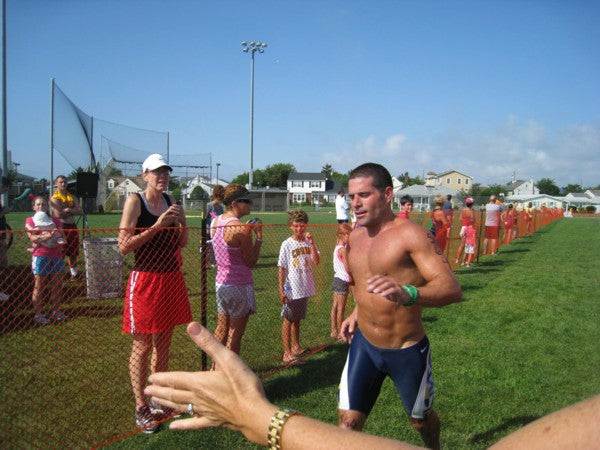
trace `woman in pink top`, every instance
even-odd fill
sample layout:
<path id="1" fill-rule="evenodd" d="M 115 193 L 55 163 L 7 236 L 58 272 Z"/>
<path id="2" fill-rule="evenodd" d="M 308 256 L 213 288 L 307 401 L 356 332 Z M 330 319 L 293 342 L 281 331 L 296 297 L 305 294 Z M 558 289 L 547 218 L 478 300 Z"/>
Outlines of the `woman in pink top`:
<path id="1" fill-rule="evenodd" d="M 250 315 L 256 312 L 256 304 L 254 291 L 253 278 L 251 270 L 255 265 L 259 257 L 262 243 L 262 227 L 260 222 L 250 222 L 242 223 L 240 219 L 251 212 L 252 199 L 257 196 L 238 184 L 231 184 L 226 187 L 223 202 L 226 208 L 226 212 L 212 221 L 211 227 L 212 243 L 217 269 L 215 281 L 218 316 L 217 326 L 214 332 L 216 338 L 226 347 L 239 354 L 243 335 Z M 253 231 L 256 238 L 252 239 Z"/>
<path id="2" fill-rule="evenodd" d="M 32 206 L 36 214 L 32 217 L 28 217 L 25 222 L 25 228 L 32 245 L 32 270 L 35 278 L 35 282 L 32 297 L 32 301 L 35 324 L 42 325 L 50 324 L 51 320 L 62 321 L 68 317 L 59 309 L 61 297 L 62 280 L 64 269 L 62 247 L 65 242 L 64 233 L 55 229 L 62 229 L 62 222 L 58 219 L 49 217 L 47 213 L 48 207 L 47 200 L 40 196 L 33 198 Z M 50 306 L 50 312 L 46 316 L 42 311 L 43 303 L 46 298 Z"/>

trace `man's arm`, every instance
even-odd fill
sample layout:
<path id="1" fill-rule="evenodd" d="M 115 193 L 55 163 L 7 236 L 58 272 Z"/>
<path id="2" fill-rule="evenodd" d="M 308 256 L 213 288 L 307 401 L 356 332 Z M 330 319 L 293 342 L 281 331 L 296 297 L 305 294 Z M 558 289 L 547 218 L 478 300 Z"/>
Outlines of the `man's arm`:
<path id="1" fill-rule="evenodd" d="M 420 276 L 425 282 L 415 282 L 415 286 L 418 290 L 414 303 L 410 293 L 412 286 L 401 285 L 395 277 L 385 274 L 377 274 L 367 280 L 367 292 L 378 294 L 401 305 L 414 304 L 424 307 L 440 307 L 447 304 L 460 301 L 462 297 L 462 290 L 441 250 L 436 246 L 434 237 L 422 227 L 414 224 L 408 224 L 403 227 L 402 232 L 396 237 L 403 242 L 406 250 L 418 270 Z"/>
<path id="2" fill-rule="evenodd" d="M 442 251 L 437 247 L 433 236 L 420 226 L 410 226 L 406 240 L 409 254 L 426 283 L 417 287 L 419 292 L 416 304 L 427 307 L 438 307 L 460 301 L 462 297 L 462 290 Z"/>

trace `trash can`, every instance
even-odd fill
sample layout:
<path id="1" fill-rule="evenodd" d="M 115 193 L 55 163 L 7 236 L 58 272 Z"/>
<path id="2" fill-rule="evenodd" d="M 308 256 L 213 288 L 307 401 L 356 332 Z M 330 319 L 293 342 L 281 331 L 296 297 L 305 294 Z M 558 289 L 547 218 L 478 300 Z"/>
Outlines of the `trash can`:
<path id="1" fill-rule="evenodd" d="M 110 298 L 121 297 L 123 294 L 123 282 L 122 277 L 123 257 L 118 248 L 118 238 L 86 238 L 83 242 L 84 253 L 85 257 L 87 296 L 90 298 Z"/>

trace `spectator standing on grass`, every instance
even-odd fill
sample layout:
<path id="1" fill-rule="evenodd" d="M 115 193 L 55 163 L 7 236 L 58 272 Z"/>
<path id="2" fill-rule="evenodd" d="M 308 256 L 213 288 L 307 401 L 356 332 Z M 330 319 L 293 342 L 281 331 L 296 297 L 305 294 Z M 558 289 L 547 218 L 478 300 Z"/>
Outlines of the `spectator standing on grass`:
<path id="1" fill-rule="evenodd" d="M 465 242 L 465 253 L 462 265 L 467 265 L 465 266 L 470 267 L 473 261 L 475 253 L 476 241 L 476 233 L 475 220 L 473 216 L 470 221 L 468 226 L 464 227 L 464 231 L 460 231 L 463 233 Z"/>
<path id="2" fill-rule="evenodd" d="M 391 377 L 415 429 L 420 433 L 425 445 L 431 448 L 439 448 L 440 421 L 433 409 L 434 391 L 430 344 L 426 335 L 422 320 L 422 308 L 427 307 L 439 307 L 461 300 L 461 289 L 447 261 L 429 233 L 420 226 L 408 221 L 396 218 L 391 208 L 393 187 L 391 175 L 382 165 L 369 163 L 356 167 L 349 175 L 349 191 L 352 207 L 356 214 L 359 225 L 349 237 L 348 264 L 354 280 L 355 309 L 343 323 L 341 333 L 345 341 L 351 344 L 340 382 L 338 411 L 340 428 L 361 430 L 378 396 L 382 384 L 387 375 Z"/>
<path id="3" fill-rule="evenodd" d="M 450 222 L 452 222 L 453 214 L 452 195 L 449 194 L 446 196 L 446 200 L 443 205 L 442 208 L 447 218 Z"/>
<path id="4" fill-rule="evenodd" d="M 434 237 L 436 242 L 442 253 L 445 251 L 446 245 L 450 236 L 450 228 L 451 224 L 446 213 L 442 209 L 444 202 L 444 198 L 441 194 L 435 197 L 434 202 L 435 206 L 432 212 L 431 219 L 432 223 L 431 232 Z"/>
<path id="5" fill-rule="evenodd" d="M 533 207 L 532 202 L 529 202 L 527 206 L 524 209 L 524 217 L 526 225 L 526 233 L 529 234 L 533 232 L 534 224 L 534 217 L 535 211 Z"/>
<path id="6" fill-rule="evenodd" d="M 504 233 L 503 238 L 502 245 L 506 245 L 512 242 L 514 238 L 514 233 L 516 221 L 516 212 L 513 207 L 512 203 L 508 204 L 508 209 L 502 211 L 501 216 L 501 221 L 504 227 Z"/>
<path id="7" fill-rule="evenodd" d="M 252 201 L 257 195 L 250 192 L 240 184 L 229 184 L 224 192 L 223 202 L 226 208 L 226 212 L 215 219 L 211 225 L 212 244 L 216 262 L 217 272 L 215 279 L 216 298 L 218 315 L 215 336 L 226 347 L 239 354 L 241 347 L 241 342 L 250 316 L 256 312 L 256 303 L 252 270 L 259 258 L 262 244 L 262 225 L 258 223 L 252 224 L 248 222 L 242 223 L 241 218 L 251 213 Z M 253 242 L 253 233 L 255 237 Z"/>
<path id="8" fill-rule="evenodd" d="M 337 241 L 333 253 L 333 267 L 334 271 L 333 286 L 333 301 L 330 319 L 331 325 L 331 330 L 330 337 L 337 339 L 340 337 L 340 330 L 344 317 L 347 299 L 352 280 L 350 275 L 347 270 L 347 246 L 352 227 L 350 224 L 338 224 L 337 234 L 336 232 Z"/>
<path id="9" fill-rule="evenodd" d="M 142 163 L 142 177 L 146 184 L 145 191 L 127 196 L 119 227 L 119 249 L 123 255 L 133 252 L 135 261 L 128 280 L 124 302 L 122 332 L 131 335 L 133 340 L 129 362 L 129 372 L 135 400 L 135 419 L 137 426 L 147 433 L 152 433 L 161 428 L 158 421 L 175 413 L 148 401 L 142 392 L 150 373 L 168 370 L 170 348 L 173 330 L 178 325 L 190 322 L 192 318 L 186 285 L 181 270 L 182 260 L 181 249 L 188 244 L 188 232 L 183 208 L 174 201 L 173 197 L 166 193 L 172 168 L 168 165 L 160 154 L 152 154 Z"/>
<path id="10" fill-rule="evenodd" d="M 212 240 L 211 228 L 211 224 L 214 219 L 224 213 L 223 202 L 225 188 L 220 185 L 216 185 L 213 189 L 211 196 L 211 200 L 206 207 L 206 225 L 210 238 Z M 213 267 L 216 263 L 211 240 L 207 242 L 208 261 Z"/>
<path id="11" fill-rule="evenodd" d="M 293 234 L 281 244 L 278 261 L 278 276 L 279 294 L 282 307 L 281 314 L 283 321 L 281 334 L 284 352 L 282 358 L 284 362 L 290 362 L 306 354 L 309 350 L 300 345 L 300 321 L 306 317 L 308 299 L 316 294 L 315 286 L 312 269 L 312 265 L 318 265 L 320 261 L 320 254 L 314 242 L 313 235 L 305 230 L 308 223 L 308 214 L 302 210 L 294 210 L 288 213 L 288 224 Z"/>
<path id="12" fill-rule="evenodd" d="M 498 245 L 500 222 L 500 215 L 502 211 L 502 206 L 496 200 L 496 196 L 491 194 L 489 201 L 485 207 L 486 214 L 485 221 L 485 232 L 483 244 L 483 254 L 487 254 L 489 242 L 489 254 L 497 254 Z"/>
<path id="13" fill-rule="evenodd" d="M 396 214 L 396 216 L 402 218 L 409 219 L 409 216 L 412 211 L 413 207 L 413 200 L 412 196 L 408 195 L 405 195 L 400 198 L 400 203 L 401 207 L 400 211 Z"/>
<path id="14" fill-rule="evenodd" d="M 463 251 L 465 247 L 465 238 L 464 231 L 467 226 L 471 223 L 471 219 L 475 220 L 474 219 L 474 213 L 472 207 L 474 202 L 473 198 L 468 197 L 465 201 L 465 207 L 461 211 L 460 217 L 461 223 L 461 229 L 459 235 L 461 239 L 456 255 L 455 263 L 458 265 Z"/>
<path id="15" fill-rule="evenodd" d="M 336 197 L 335 202 L 336 214 L 336 218 L 338 223 L 347 223 L 349 220 L 349 206 L 346 200 L 345 193 L 344 189 L 340 189 Z"/>
<path id="16" fill-rule="evenodd" d="M 8 266 L 7 251 L 7 239 L 8 237 L 6 231 L 8 227 L 6 219 L 6 215 L 11 211 L 8 206 L 2 205 L 1 198 L 2 194 L 7 191 L 10 186 L 10 182 L 8 178 L 3 176 L 1 179 L 0 192 L 0 271 L 4 279 L 4 272 Z M 10 297 L 5 293 L 0 290 L 0 302 L 7 301 Z"/>
<path id="17" fill-rule="evenodd" d="M 25 222 L 25 227 L 33 248 L 31 265 L 35 280 L 32 295 L 32 302 L 34 313 L 34 322 L 38 325 L 47 325 L 53 320 L 59 322 L 68 318 L 59 308 L 62 296 L 62 280 L 64 269 L 62 246 L 64 242 L 64 234 L 56 229 L 61 227 L 61 221 L 55 218 L 51 219 L 47 214 L 48 204 L 45 198 L 38 196 L 33 199 L 32 205 L 35 212 L 34 217 L 28 217 Z M 50 311 L 48 315 L 43 313 L 44 302 L 49 305 Z M 43 230 L 38 227 L 50 227 L 54 224 L 55 230 Z"/>
<path id="18" fill-rule="evenodd" d="M 79 242 L 79 232 L 74 218 L 83 214 L 83 211 L 77 198 L 68 192 L 68 179 L 63 175 L 59 175 L 55 180 L 55 191 L 50 200 L 50 204 L 53 217 L 57 218 L 61 221 L 67 242 L 64 248 L 64 254 L 67 258 L 70 269 L 70 276 L 71 280 L 76 280 L 80 275 L 78 268 L 78 259 L 80 243 Z"/>

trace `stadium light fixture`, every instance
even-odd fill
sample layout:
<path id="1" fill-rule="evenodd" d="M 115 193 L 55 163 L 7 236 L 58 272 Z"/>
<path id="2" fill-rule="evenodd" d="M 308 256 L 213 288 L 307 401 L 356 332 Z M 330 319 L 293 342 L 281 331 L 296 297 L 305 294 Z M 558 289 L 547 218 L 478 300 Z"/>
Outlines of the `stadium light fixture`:
<path id="1" fill-rule="evenodd" d="M 248 187 L 252 189 L 253 181 L 253 133 L 254 99 L 254 56 L 255 52 L 264 53 L 267 43 L 251 41 L 248 44 L 246 41 L 242 41 L 242 51 L 251 54 L 251 77 L 250 122 L 250 166 Z"/>

